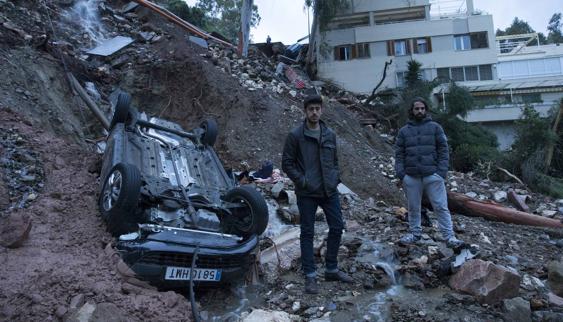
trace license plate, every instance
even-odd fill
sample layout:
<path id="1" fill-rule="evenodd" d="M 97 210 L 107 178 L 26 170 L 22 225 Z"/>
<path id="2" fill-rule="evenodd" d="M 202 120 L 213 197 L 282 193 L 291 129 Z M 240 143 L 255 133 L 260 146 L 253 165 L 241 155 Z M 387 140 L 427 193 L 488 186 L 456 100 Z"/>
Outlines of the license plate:
<path id="1" fill-rule="evenodd" d="M 221 269 L 212 269 L 196 268 L 192 271 L 190 268 L 180 267 L 167 267 L 165 275 L 165 280 L 179 280 L 190 281 L 190 271 L 194 281 L 220 281 L 221 275 Z"/>

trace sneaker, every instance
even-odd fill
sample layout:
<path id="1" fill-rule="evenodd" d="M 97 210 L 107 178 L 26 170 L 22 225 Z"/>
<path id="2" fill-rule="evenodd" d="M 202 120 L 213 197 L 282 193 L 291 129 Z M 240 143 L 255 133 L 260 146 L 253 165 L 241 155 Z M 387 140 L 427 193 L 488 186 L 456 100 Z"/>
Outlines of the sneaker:
<path id="1" fill-rule="evenodd" d="M 346 283 L 353 283 L 354 281 L 352 277 L 345 273 L 341 271 L 337 271 L 335 272 L 325 272 L 325 280 L 328 281 L 338 281 Z"/>
<path id="2" fill-rule="evenodd" d="M 399 243 L 404 245 L 411 244 L 418 242 L 421 238 L 421 236 L 416 236 L 410 233 L 405 235 L 399 240 Z"/>
<path id="3" fill-rule="evenodd" d="M 316 277 L 305 277 L 305 293 L 310 294 L 318 294 L 319 292 L 318 285 L 316 279 Z"/>
<path id="4" fill-rule="evenodd" d="M 451 237 L 446 241 L 446 245 L 448 248 L 457 249 L 458 249 L 466 245 L 464 241 L 460 240 L 455 237 Z"/>

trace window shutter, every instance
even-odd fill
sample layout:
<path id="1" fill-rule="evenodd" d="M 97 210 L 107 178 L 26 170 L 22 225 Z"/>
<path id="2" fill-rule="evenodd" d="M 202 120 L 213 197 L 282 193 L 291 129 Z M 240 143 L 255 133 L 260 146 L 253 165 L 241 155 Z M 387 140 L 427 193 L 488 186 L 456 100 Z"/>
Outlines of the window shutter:
<path id="1" fill-rule="evenodd" d="M 432 51 L 432 46 L 431 37 L 426 37 L 428 52 L 429 53 L 433 52 Z"/>
<path id="2" fill-rule="evenodd" d="M 387 52 L 388 56 L 394 56 L 395 54 L 394 46 L 394 42 L 393 40 L 389 40 L 388 42 L 387 40 Z"/>
<path id="3" fill-rule="evenodd" d="M 352 45 L 350 46 L 351 48 L 351 59 L 354 59 L 358 57 L 357 54 L 357 45 Z"/>
<path id="4" fill-rule="evenodd" d="M 334 47 L 334 59 L 337 60 L 341 60 L 339 47 L 337 46 L 338 47 Z"/>
<path id="5" fill-rule="evenodd" d="M 405 40 L 406 50 L 406 55 L 411 54 L 412 50 L 411 49 L 411 39 L 407 39 Z"/>
<path id="6" fill-rule="evenodd" d="M 413 51 L 415 54 L 418 53 L 418 46 L 417 39 L 412 39 L 408 42 L 412 42 L 413 46 Z"/>

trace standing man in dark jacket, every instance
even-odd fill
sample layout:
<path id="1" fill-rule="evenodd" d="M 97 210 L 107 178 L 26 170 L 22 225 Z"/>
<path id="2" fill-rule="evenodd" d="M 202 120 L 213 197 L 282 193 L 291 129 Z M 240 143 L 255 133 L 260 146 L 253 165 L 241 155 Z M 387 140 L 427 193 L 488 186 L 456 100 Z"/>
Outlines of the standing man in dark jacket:
<path id="1" fill-rule="evenodd" d="M 420 240 L 422 232 L 421 225 L 421 202 L 423 191 L 427 195 L 438 218 L 438 225 L 444 239 L 449 247 L 455 248 L 462 246 L 463 242 L 457 239 L 454 235 L 451 215 L 448 209 L 445 182 L 447 176 L 449 157 L 447 139 L 441 126 L 432 120 L 428 113 L 428 104 L 424 99 L 417 97 L 412 102 L 409 111 L 409 122 L 399 130 L 395 147 L 396 158 L 395 163 L 396 176 L 400 179 L 408 200 L 408 206 L 410 233 L 402 237 L 400 243 L 409 244 Z"/>
<path id="2" fill-rule="evenodd" d="M 315 214 L 319 206 L 323 209 L 329 228 L 326 257 L 325 280 L 332 281 L 353 282 L 352 278 L 343 272 L 339 271 L 337 265 L 337 256 L 342 233 L 344 227 L 337 187 L 340 181 L 336 145 L 336 134 L 320 120 L 322 113 L 322 98 L 318 95 L 308 95 L 304 101 L 304 110 L 306 117 L 303 123 L 291 131 L 287 137 L 282 155 L 282 169 L 293 182 L 295 186 L 300 217 L 301 232 L 300 239 L 302 265 L 305 276 L 305 293 L 318 294 L 313 248 Z"/>

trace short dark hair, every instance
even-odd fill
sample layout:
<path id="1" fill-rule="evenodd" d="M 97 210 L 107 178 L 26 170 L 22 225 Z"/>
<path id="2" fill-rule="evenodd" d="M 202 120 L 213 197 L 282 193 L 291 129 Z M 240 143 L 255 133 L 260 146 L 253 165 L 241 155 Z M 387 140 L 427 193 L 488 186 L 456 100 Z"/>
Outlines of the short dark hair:
<path id="1" fill-rule="evenodd" d="M 321 96 L 316 94 L 312 94 L 305 97 L 303 105 L 304 108 L 307 108 L 308 105 L 313 103 L 317 103 L 322 105 L 323 101 Z"/>
<path id="2" fill-rule="evenodd" d="M 412 119 L 414 116 L 413 111 L 414 105 L 416 102 L 420 102 L 423 103 L 428 114 L 429 110 L 429 105 L 425 99 L 421 97 L 416 97 L 412 99 L 408 112 L 408 117 Z"/>

